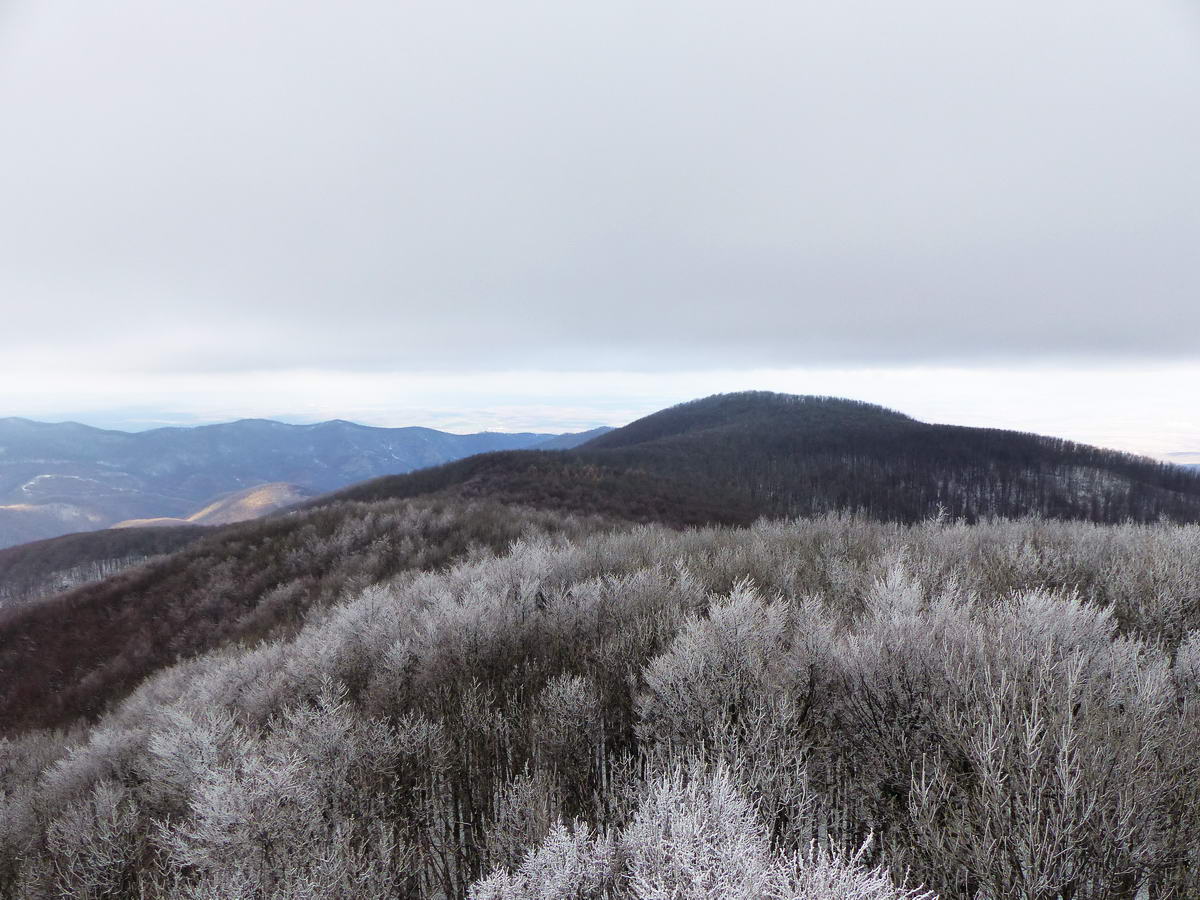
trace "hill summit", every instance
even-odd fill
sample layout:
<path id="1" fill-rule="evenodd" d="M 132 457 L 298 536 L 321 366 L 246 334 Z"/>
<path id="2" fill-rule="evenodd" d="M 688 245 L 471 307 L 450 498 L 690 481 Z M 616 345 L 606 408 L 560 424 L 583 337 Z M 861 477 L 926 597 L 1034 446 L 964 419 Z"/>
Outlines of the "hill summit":
<path id="1" fill-rule="evenodd" d="M 762 391 L 715 395 L 680 404 L 649 415 L 621 428 L 612 430 L 584 444 L 585 449 L 614 449 L 680 438 L 703 436 L 707 438 L 738 431 L 749 433 L 865 428 L 883 428 L 899 423 L 916 423 L 909 417 L 878 405 L 833 397 L 793 395 Z"/>

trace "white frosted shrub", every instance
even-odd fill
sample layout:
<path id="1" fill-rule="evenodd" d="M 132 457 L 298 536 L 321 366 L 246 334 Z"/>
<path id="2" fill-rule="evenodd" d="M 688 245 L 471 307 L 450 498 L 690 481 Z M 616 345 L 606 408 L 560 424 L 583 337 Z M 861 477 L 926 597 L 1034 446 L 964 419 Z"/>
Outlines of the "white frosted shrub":
<path id="1" fill-rule="evenodd" d="M 1094 653 L 1102 653 L 1111 644 L 1117 629 L 1112 609 L 1100 607 L 1072 594 L 1066 596 L 1041 590 L 1021 594 L 1006 608 L 1001 607 L 1001 616 L 993 623 L 1012 635 L 1013 642 L 995 640 L 1000 647 L 1016 646 L 1032 648 L 1060 656 L 1077 653 L 1087 657 Z"/>
<path id="2" fill-rule="evenodd" d="M 188 681 L 178 702 L 196 707 L 215 707 L 227 709 L 242 722 L 260 725 L 283 704 L 294 685 L 293 675 L 296 664 L 296 648 L 280 643 L 268 643 L 240 652 L 218 651 L 203 659 L 205 665 L 194 667 L 185 663 L 182 667 Z M 313 667 L 314 660 L 306 655 L 307 666 Z M 237 702 L 229 703 L 230 697 L 237 697 Z"/>
<path id="3" fill-rule="evenodd" d="M 714 601 L 705 616 L 694 615 L 687 620 L 666 651 L 651 661 L 643 673 L 644 689 L 637 701 L 638 735 L 644 741 L 683 748 L 694 745 L 760 704 L 770 692 L 770 679 L 783 653 L 787 619 L 787 605 L 781 601 L 766 603 L 748 581 L 742 581 L 727 597 Z"/>
<path id="4" fill-rule="evenodd" d="M 648 900 L 756 900 L 770 896 L 778 879 L 776 863 L 769 851 L 766 831 L 757 819 L 753 808 L 739 793 L 729 772 L 721 768 L 708 777 L 694 771 L 689 776 L 677 771 L 652 785 L 634 820 L 622 836 L 621 847 L 627 859 L 629 881 L 634 896 Z"/>
<path id="5" fill-rule="evenodd" d="M 751 803 L 739 793 L 734 776 L 722 767 L 707 774 L 695 763 L 660 778 L 648 786 L 635 818 L 614 843 L 593 834 L 587 826 L 579 822 L 571 829 L 557 823 L 542 844 L 529 852 L 514 871 L 497 870 L 471 887 L 469 900 L 707 900 L 926 900 L 934 895 L 896 888 L 885 870 L 862 865 L 865 847 L 850 858 L 811 847 L 807 853 L 790 856 L 771 853 L 766 833 Z"/>
<path id="6" fill-rule="evenodd" d="M 186 810 L 193 789 L 199 780 L 218 768 L 224 760 L 241 751 L 235 744 L 241 737 L 241 730 L 229 711 L 218 706 L 190 707 L 179 705 L 162 710 L 147 742 L 148 756 L 143 765 L 149 779 L 160 799 L 170 810 Z"/>
<path id="7" fill-rule="evenodd" d="M 870 584 L 863 599 L 864 612 L 877 628 L 887 628 L 908 625 L 913 619 L 929 614 L 932 610 L 925 586 L 915 577 L 909 565 L 905 554 L 901 552 L 888 562 L 887 569 Z"/>
<path id="8" fill-rule="evenodd" d="M 136 805 L 122 786 L 108 779 L 102 779 L 93 786 L 88 795 L 72 803 L 51 821 L 47 830 L 47 851 L 52 861 L 54 889 L 58 895 L 80 898 L 102 898 L 120 895 L 137 884 L 149 836 L 141 829 Z"/>
<path id="9" fill-rule="evenodd" d="M 161 839 L 178 871 L 189 873 L 180 890 L 192 896 L 319 896 L 322 889 L 345 889 L 357 879 L 370 877 L 372 891 L 394 883 L 410 852 L 383 816 L 401 755 L 430 737 L 417 721 L 403 722 L 396 728 L 356 715 L 346 698 L 345 687 L 325 679 L 316 698 L 283 711 L 266 732 L 251 732 L 225 718 L 212 716 L 151 738 L 151 747 L 159 761 L 159 778 L 187 795 L 188 815 L 160 827 Z"/>
<path id="10" fill-rule="evenodd" d="M 814 843 L 807 852 L 794 856 L 784 867 L 780 886 L 773 896 L 779 900 L 936 900 L 936 895 L 930 892 L 898 887 L 885 868 L 880 867 L 868 868 L 863 861 L 869 846 L 866 842 L 854 855 L 846 855 L 819 848 Z"/>
<path id="11" fill-rule="evenodd" d="M 1167 758 L 1169 765 L 1163 779 L 1169 801 L 1166 807 L 1169 813 L 1164 824 L 1163 856 L 1169 861 L 1179 885 L 1179 896 L 1200 896 L 1200 845 L 1195 837 L 1200 833 L 1200 780 L 1195 776 L 1200 770 L 1200 629 L 1185 636 L 1177 652 L 1169 683 L 1171 704 L 1178 717 L 1169 735 Z"/>
<path id="12" fill-rule="evenodd" d="M 93 785 L 102 778 L 119 778 L 139 755 L 143 748 L 143 736 L 138 732 L 126 729 L 101 727 L 94 730 L 86 743 L 75 747 L 65 756 L 50 767 L 39 785 L 39 803 L 45 808 L 53 808 L 59 803 L 65 804 L 88 793 Z"/>
<path id="13" fill-rule="evenodd" d="M 596 900 L 616 896 L 615 856 L 612 844 L 595 836 L 585 823 L 577 823 L 570 830 L 560 822 L 552 826 L 544 841 L 528 853 L 515 872 L 497 871 L 472 886 L 469 893 L 470 900 Z"/>
<path id="14" fill-rule="evenodd" d="M 906 853 L 951 884 L 961 878 L 994 896 L 1035 898 L 1074 891 L 1112 871 L 1136 873 L 1152 865 L 1160 822 L 1154 812 L 1162 798 L 1167 672 L 1164 659 L 1135 640 L 1115 638 L 1110 614 L 1073 598 L 1033 592 L 993 609 L 980 624 L 949 633 L 944 642 L 938 699 L 928 712 L 938 739 L 917 747 L 920 757 L 910 756 L 912 775 L 909 798 L 910 832 Z M 939 661 L 927 656 L 925 665 L 937 673 Z"/>
<path id="15" fill-rule="evenodd" d="M 18 860 L 26 854 L 26 848 L 38 838 L 39 825 L 35 786 L 39 777 L 69 752 L 70 744 L 60 736 L 34 732 L 14 739 L 0 738 L 0 886 L 6 877 L 11 877 L 18 866 Z"/>

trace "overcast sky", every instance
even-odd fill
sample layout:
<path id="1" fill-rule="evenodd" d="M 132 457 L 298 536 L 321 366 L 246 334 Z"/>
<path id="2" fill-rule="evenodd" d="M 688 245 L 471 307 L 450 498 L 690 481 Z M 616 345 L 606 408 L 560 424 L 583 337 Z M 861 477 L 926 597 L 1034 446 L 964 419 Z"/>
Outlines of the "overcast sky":
<path id="1" fill-rule="evenodd" d="M 1200 448 L 1200 11 L 1190 0 L 807 0 L 538 2 L 241 0 L 0 0 L 0 413 L 129 427 L 264 414 L 299 421 L 340 416 L 383 424 L 558 430 L 623 420 L 690 396 L 754 386 L 862 397 L 943 421 L 1023 427 L 1159 454 Z"/>

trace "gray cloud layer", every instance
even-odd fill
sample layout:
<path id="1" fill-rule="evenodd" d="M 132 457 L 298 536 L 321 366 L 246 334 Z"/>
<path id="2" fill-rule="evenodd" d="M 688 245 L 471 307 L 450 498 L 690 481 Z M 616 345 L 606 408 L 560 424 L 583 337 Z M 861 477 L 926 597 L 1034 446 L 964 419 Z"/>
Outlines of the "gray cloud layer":
<path id="1" fill-rule="evenodd" d="M 11 0 L 0 9 L 0 352 L 10 365 L 206 370 L 294 366 L 388 368 L 787 366 L 1088 356 L 1100 358 L 1200 358 L 1200 16 L 1183 0 L 977 0 L 777 2 L 518 0 L 514 3 L 273 0 L 163 3 L 158 0 Z"/>

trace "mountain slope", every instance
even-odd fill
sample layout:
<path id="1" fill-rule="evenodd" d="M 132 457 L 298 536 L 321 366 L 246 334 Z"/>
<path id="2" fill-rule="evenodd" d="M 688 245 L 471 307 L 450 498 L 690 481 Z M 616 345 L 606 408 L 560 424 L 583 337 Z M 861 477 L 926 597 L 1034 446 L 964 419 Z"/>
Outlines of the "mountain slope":
<path id="1" fill-rule="evenodd" d="M 0 552 L 0 568 L 6 554 L 14 554 L 14 568 L 29 577 L 28 564 L 55 551 L 83 554 L 69 544 L 111 535 L 119 546 L 124 535 L 135 536 L 134 546 L 147 547 L 162 535 L 166 545 L 179 540 L 182 550 L 55 596 L 0 610 L 0 734 L 30 727 L 56 726 L 95 716 L 158 668 L 223 645 L 249 643 L 296 628 L 311 608 L 331 606 L 346 593 L 405 572 L 434 569 L 482 549 L 501 551 L 529 532 L 580 536 L 622 525 L 614 520 L 547 513 L 487 502 L 430 499 L 326 507 L 217 528 L 133 529 L 63 537 L 22 556 L 20 547 Z"/>
<path id="2" fill-rule="evenodd" d="M 187 518 L 200 505 L 220 495 L 267 483 L 288 482 L 317 494 L 387 473 L 405 472 L 483 452 L 522 448 L 568 436 L 528 433 L 515 434 L 487 433 L 457 435 L 426 428 L 375 428 L 338 420 L 310 425 L 290 425 L 263 419 L 189 428 L 164 428 L 135 433 L 102 430 L 74 423 L 49 424 L 14 418 L 0 420 L 0 547 L 67 533 L 107 527 L 117 522 L 145 518 Z"/>
<path id="3" fill-rule="evenodd" d="M 214 501 L 187 518 L 190 523 L 205 525 L 225 525 L 260 517 L 276 510 L 294 505 L 312 496 L 312 492 L 297 485 L 284 483 L 274 483 L 261 485 L 227 495 Z"/>
<path id="4" fill-rule="evenodd" d="M 162 518 L 133 520 L 117 523 L 113 528 L 146 527 L 159 527 L 175 525 L 225 525 L 257 518 L 299 503 L 313 496 L 313 492 L 296 485 L 284 483 L 274 483 L 261 485 L 224 495 L 214 500 L 185 518 Z"/>
<path id="5" fill-rule="evenodd" d="M 124 528 L 77 533 L 0 549 L 0 611 L 64 591 L 78 585 L 99 580 L 158 556 L 173 553 L 207 535 L 208 529 L 187 525 L 183 527 Z"/>
<path id="6" fill-rule="evenodd" d="M 375 502 L 431 496 L 465 499 L 483 499 L 561 512 L 601 515 L 637 522 L 657 522 L 674 526 L 710 524 L 747 524 L 755 519 L 756 511 L 738 496 L 708 485 L 695 484 L 636 469 L 611 466 L 579 452 L 541 451 L 513 451 L 478 455 L 441 466 L 402 475 L 382 477 L 317 498 L 302 506 L 309 508 L 335 507 L 346 502 Z"/>

